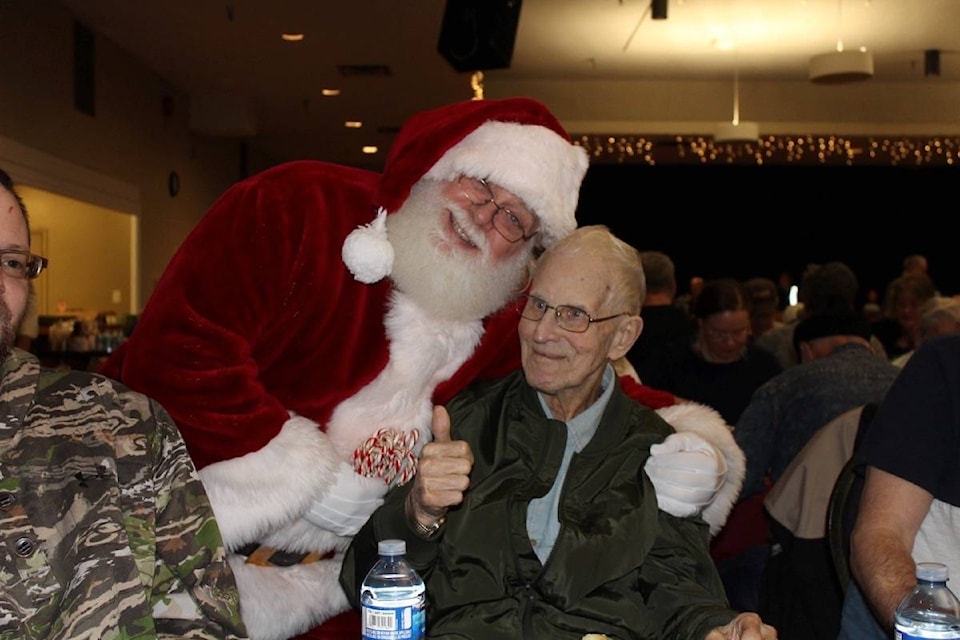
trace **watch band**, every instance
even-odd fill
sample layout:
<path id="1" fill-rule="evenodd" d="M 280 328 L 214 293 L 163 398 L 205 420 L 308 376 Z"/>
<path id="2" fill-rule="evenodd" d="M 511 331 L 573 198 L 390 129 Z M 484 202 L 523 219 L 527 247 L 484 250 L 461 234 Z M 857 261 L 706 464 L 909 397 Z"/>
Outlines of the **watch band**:
<path id="1" fill-rule="evenodd" d="M 423 525 L 412 513 L 407 517 L 416 534 L 427 541 L 437 536 L 441 530 L 446 520 L 445 516 L 441 516 L 438 520 L 431 525 Z"/>

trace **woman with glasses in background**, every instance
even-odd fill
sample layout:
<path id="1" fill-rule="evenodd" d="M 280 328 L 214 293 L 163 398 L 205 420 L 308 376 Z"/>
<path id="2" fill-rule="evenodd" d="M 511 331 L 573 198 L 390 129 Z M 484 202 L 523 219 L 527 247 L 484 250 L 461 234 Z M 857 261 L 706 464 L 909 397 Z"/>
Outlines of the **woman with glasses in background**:
<path id="1" fill-rule="evenodd" d="M 756 389 L 782 370 L 774 355 L 751 344 L 751 327 L 750 302 L 740 282 L 731 278 L 708 280 L 692 303 L 692 312 L 697 326 L 692 343 L 662 354 L 652 367 L 646 367 L 641 375 L 644 384 L 671 392 L 680 397 L 705 404 L 717 410 L 729 425 L 734 425 Z M 755 498 L 735 504 L 725 526 L 712 541 L 711 554 L 718 569 L 732 607 L 741 610 L 758 610 L 760 578 L 766 561 L 768 525 L 762 509 L 763 491 Z"/>
<path id="2" fill-rule="evenodd" d="M 765 351 L 752 346 L 750 342 L 751 329 L 750 304 L 741 283 L 731 278 L 709 280 L 692 304 L 692 312 L 697 326 L 692 342 L 667 353 L 652 366 L 644 369 L 643 384 L 669 391 L 683 398 L 703 403 L 717 410 L 730 425 L 735 424 L 755 389 L 780 372 L 781 368 L 775 358 Z"/>

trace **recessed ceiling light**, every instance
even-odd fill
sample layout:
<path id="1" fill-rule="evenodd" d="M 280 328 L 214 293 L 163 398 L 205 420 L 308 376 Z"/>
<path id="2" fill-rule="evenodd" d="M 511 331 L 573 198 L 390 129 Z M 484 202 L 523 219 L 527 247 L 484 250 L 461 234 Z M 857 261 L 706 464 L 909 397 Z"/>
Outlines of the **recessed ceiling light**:
<path id="1" fill-rule="evenodd" d="M 329 88 L 321 89 L 321 94 L 328 97 L 340 95 L 341 91 L 338 89 Z"/>
<path id="2" fill-rule="evenodd" d="M 365 154 L 374 154 L 378 152 L 378 147 L 373 145 L 367 145 L 362 147 L 362 152 Z"/>
<path id="3" fill-rule="evenodd" d="M 304 38 L 304 33 L 283 33 L 281 36 L 282 40 L 289 42 L 301 42 Z"/>
<path id="4" fill-rule="evenodd" d="M 347 128 L 353 128 L 357 129 L 362 127 L 363 125 L 364 124 L 360 121 L 349 121 L 349 120 L 344 122 L 344 126 Z"/>

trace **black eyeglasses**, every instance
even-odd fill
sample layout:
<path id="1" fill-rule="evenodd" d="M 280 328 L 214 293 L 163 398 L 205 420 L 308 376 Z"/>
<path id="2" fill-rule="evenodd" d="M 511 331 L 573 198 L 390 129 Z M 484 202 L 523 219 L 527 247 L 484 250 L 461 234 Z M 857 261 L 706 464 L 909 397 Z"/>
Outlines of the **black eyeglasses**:
<path id="1" fill-rule="evenodd" d="M 5 276 L 8 276 L 21 279 L 35 279 L 48 265 L 48 259 L 25 251 L 15 250 L 2 250 L 0 253 L 0 268 Z"/>
<path id="2" fill-rule="evenodd" d="M 496 207 L 492 220 L 493 225 L 500 235 L 510 242 L 517 242 L 521 240 L 528 240 L 534 236 L 538 230 L 538 219 L 533 213 L 525 209 L 516 207 L 512 208 L 505 207 L 497 202 L 486 180 L 461 176 L 456 181 L 463 194 L 472 205 L 476 207 L 484 206 L 491 203 Z"/>
<path id="3" fill-rule="evenodd" d="M 517 300 L 516 309 L 522 318 L 539 322 L 545 315 L 548 310 L 553 310 L 559 327 L 569 332 L 580 333 L 586 332 L 592 324 L 609 320 L 628 314 L 624 312 L 602 318 L 593 318 L 585 310 L 569 305 L 563 305 L 551 306 L 542 299 L 532 295 L 524 295 Z"/>

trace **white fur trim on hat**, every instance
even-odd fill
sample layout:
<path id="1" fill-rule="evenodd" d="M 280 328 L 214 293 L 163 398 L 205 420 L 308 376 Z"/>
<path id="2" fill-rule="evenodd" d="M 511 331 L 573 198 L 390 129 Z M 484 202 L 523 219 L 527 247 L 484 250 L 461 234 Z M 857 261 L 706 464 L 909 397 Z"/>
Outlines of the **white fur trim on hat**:
<path id="1" fill-rule="evenodd" d="M 498 121 L 487 121 L 449 149 L 427 173 L 425 177 L 440 180 L 451 180 L 462 174 L 485 179 L 509 191 L 523 200 L 540 218 L 543 245 L 548 246 L 577 227 L 575 216 L 580 186 L 588 166 L 587 150 L 575 145 L 545 126 Z"/>
<path id="2" fill-rule="evenodd" d="M 395 255 L 394 250 L 388 239 L 385 219 L 387 214 L 384 209 L 380 208 L 374 221 L 367 225 L 362 225 L 353 230 L 347 237 L 342 248 L 342 259 L 356 280 L 368 284 L 372 284 L 390 275 Z"/>

